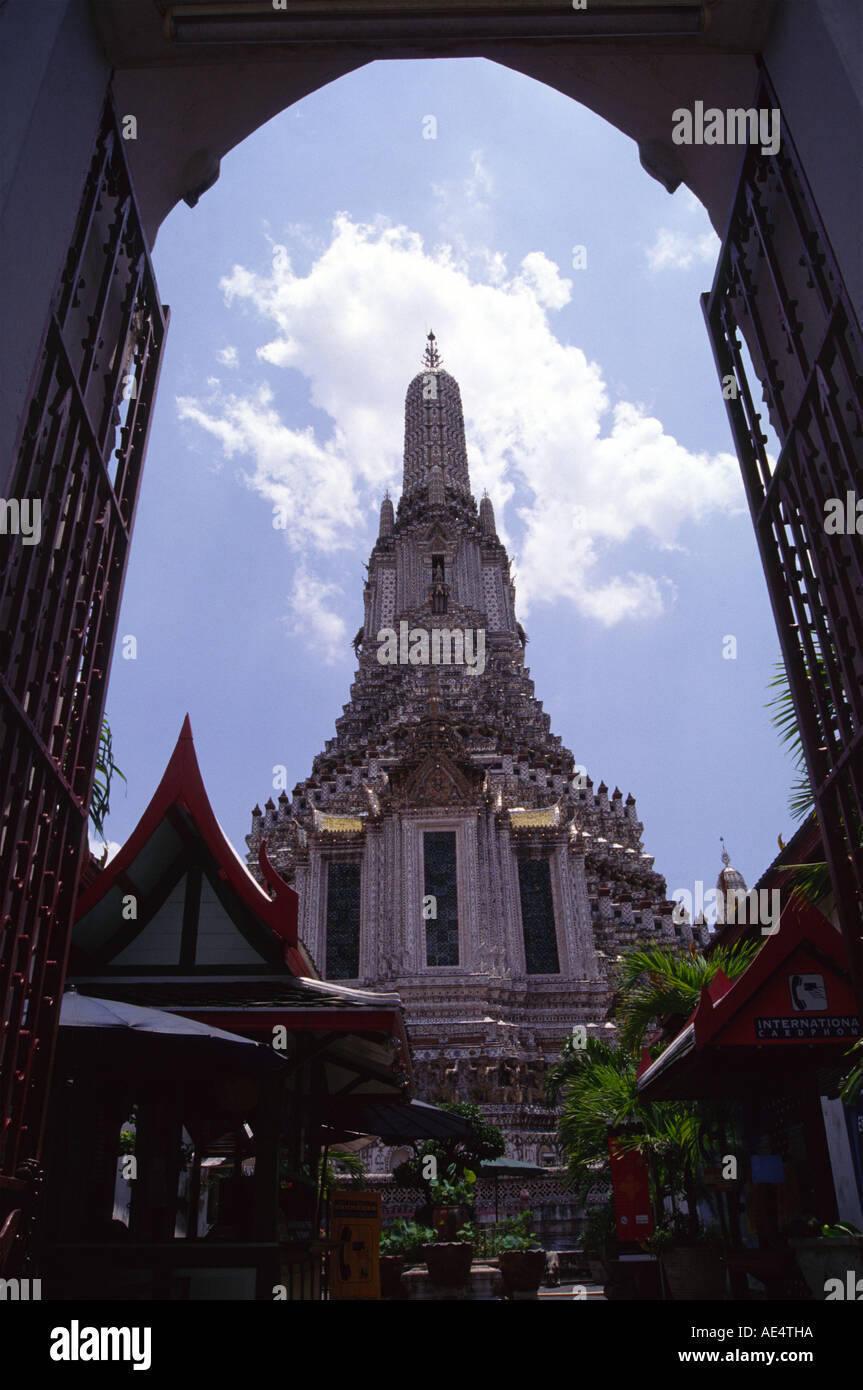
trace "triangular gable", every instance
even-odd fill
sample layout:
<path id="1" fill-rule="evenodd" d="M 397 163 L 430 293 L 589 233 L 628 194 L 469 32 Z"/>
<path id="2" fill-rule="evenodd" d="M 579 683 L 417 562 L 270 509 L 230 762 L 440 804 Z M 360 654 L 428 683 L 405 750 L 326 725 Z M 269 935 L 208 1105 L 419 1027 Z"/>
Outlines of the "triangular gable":
<path id="1" fill-rule="evenodd" d="M 187 714 L 178 741 L 152 800 L 120 852 L 79 896 L 73 940 L 78 951 L 112 966 L 152 966 L 161 970 L 178 965 L 186 969 L 277 968 L 284 963 L 293 975 L 315 976 L 314 966 L 297 937 L 298 895 L 271 867 L 262 843 L 259 859 L 266 881 L 276 895 L 272 899 L 256 882 L 227 839 L 209 803 L 195 753 L 190 721 Z"/>
<path id="2" fill-rule="evenodd" d="M 779 1045 L 797 1042 L 828 1042 L 859 1037 L 860 1027 L 841 934 L 817 908 L 795 896 L 789 899 L 773 932 L 748 968 L 729 988 L 726 980 L 717 988 L 706 987 L 692 1019 L 696 1050 L 721 1047 Z"/>

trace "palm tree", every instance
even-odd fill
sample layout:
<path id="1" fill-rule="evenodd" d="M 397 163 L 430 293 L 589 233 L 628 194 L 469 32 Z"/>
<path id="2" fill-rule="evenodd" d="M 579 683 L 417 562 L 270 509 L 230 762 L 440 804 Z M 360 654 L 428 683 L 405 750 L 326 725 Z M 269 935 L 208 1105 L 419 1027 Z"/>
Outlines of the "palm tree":
<path id="1" fill-rule="evenodd" d="M 740 941 L 729 947 L 716 947 L 709 957 L 697 952 L 684 952 L 657 945 L 632 949 L 624 956 L 620 981 L 621 987 L 616 1010 L 621 1019 L 619 1035 L 621 1047 L 630 1053 L 640 1048 L 653 1020 L 668 1018 L 687 1019 L 698 1005 L 703 987 L 708 984 L 721 972 L 732 982 L 746 970 L 760 947 L 761 942 Z"/>
<path id="2" fill-rule="evenodd" d="M 668 1196 L 676 1212 L 680 1196 L 687 1198 L 689 1233 L 694 1236 L 697 1229 L 697 1173 L 713 1140 L 713 1127 L 700 1103 L 673 1102 L 645 1103 L 638 1095 L 636 1058 L 628 1051 L 598 1039 L 590 1039 L 580 1048 L 570 1039 L 560 1060 L 549 1076 L 549 1097 L 555 1100 L 563 1091 L 563 1104 L 558 1127 L 560 1146 L 567 1156 L 569 1180 L 582 1201 L 598 1181 L 608 1181 L 611 1169 L 609 1138 L 613 1134 L 617 1153 L 637 1151 L 646 1157 L 654 1211 L 661 1212 Z"/>
<path id="3" fill-rule="evenodd" d="M 778 661 L 770 685 L 776 693 L 766 706 L 773 711 L 771 720 L 780 737 L 780 741 L 787 746 L 794 764 L 795 774 L 788 800 L 789 811 L 794 819 L 802 822 L 808 819 L 816 820 L 815 804 L 805 758 L 798 720 L 784 663 Z M 794 894 L 816 905 L 823 903 L 831 894 L 832 886 L 826 861 L 791 865 L 788 880 Z M 823 664 L 819 659 L 818 666 L 819 676 L 822 681 L 826 679 Z"/>

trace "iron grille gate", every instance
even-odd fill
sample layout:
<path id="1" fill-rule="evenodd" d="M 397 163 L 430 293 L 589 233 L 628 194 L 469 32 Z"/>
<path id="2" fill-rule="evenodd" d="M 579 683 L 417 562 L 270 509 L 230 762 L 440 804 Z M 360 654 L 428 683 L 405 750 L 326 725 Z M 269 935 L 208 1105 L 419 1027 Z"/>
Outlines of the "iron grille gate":
<path id="1" fill-rule="evenodd" d="M 0 841 L 0 1227 L 7 1212 L 26 1205 L 25 1178 L 36 1170 L 78 876 L 87 845 L 88 810 L 116 627 L 167 318 L 160 304 L 114 112 L 109 103 L 103 116 L 66 261 L 54 297 L 4 498 L 41 501 L 41 531 L 35 544 L 21 534 L 1 537 L 0 614 L 0 762 L 3 778 Z"/>
<path id="2" fill-rule="evenodd" d="M 824 846 L 857 994 L 863 989 L 863 834 L 863 544 L 857 534 L 827 534 L 825 502 L 863 494 L 863 338 L 788 130 L 783 128 L 780 149 L 774 157 L 763 157 L 755 145 L 747 149 L 712 290 L 702 302 L 748 498 L 802 740 Z M 741 332 L 745 339 L 782 452 L 772 466 L 742 356 Z M 761 76 L 756 101 L 758 108 L 780 106 L 765 73 Z"/>

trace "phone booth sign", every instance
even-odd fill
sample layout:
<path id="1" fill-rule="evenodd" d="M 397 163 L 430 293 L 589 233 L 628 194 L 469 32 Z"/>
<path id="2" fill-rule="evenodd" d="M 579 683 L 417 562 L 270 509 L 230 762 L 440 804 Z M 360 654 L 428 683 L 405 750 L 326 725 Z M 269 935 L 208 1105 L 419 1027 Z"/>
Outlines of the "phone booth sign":
<path id="1" fill-rule="evenodd" d="M 334 1300 L 362 1299 L 380 1300 L 379 1247 L 381 1224 L 381 1195 L 375 1192 L 336 1192 L 330 1200 L 330 1233 L 329 1280 L 330 1298 Z"/>

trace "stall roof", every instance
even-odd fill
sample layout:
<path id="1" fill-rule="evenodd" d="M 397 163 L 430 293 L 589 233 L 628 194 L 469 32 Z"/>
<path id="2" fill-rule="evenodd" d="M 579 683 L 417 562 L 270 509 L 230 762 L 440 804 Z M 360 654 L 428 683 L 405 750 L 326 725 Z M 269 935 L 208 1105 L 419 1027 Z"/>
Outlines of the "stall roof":
<path id="1" fill-rule="evenodd" d="M 777 1067 L 790 1064 L 797 1070 L 838 1064 L 860 1033 L 860 1022 L 848 973 L 843 940 L 838 930 L 812 905 L 792 896 L 785 905 L 775 929 L 746 971 L 733 983 L 720 973 L 704 990 L 691 1019 L 655 1061 L 646 1058 L 639 1072 L 638 1094 L 648 1100 L 745 1095 L 766 1076 L 776 1076 Z"/>
<path id="2" fill-rule="evenodd" d="M 291 1038 L 290 1053 L 314 1048 L 316 1058 L 326 1073 L 326 1085 L 321 1094 L 329 1101 L 340 1094 L 402 1096 L 411 1084 L 410 1052 L 401 1003 L 398 994 L 354 989 L 317 980 L 267 976 L 252 978 L 150 976 L 76 977 L 76 984 L 91 995 L 123 1000 L 171 1012 L 272 1045 L 275 1028 L 284 1028 Z"/>
<path id="3" fill-rule="evenodd" d="M 387 1142 L 399 1143 L 405 1141 L 432 1139 L 467 1139 L 471 1133 L 471 1123 L 467 1118 L 417 1100 L 401 1103 L 394 1101 L 377 1101 L 359 1102 L 347 1099 L 342 1107 L 321 1105 L 313 1109 L 320 1121 L 345 1133 L 373 1135 Z"/>
<path id="4" fill-rule="evenodd" d="M 58 1065 L 63 1069 L 134 1076 L 169 1076 L 173 1079 L 206 1078 L 222 1071 L 249 1075 L 274 1074 L 285 1067 L 284 1059 L 272 1050 L 239 1035 L 168 1012 L 80 993 L 72 986 L 62 996 L 58 1042 Z"/>
<path id="5" fill-rule="evenodd" d="M 226 916 L 231 922 L 236 940 L 234 960 L 245 968 L 282 967 L 299 976 L 316 976 L 314 964 L 298 937 L 298 895 L 269 864 L 264 841 L 258 860 L 272 897 L 259 885 L 228 840 L 211 807 L 196 757 L 188 713 L 170 759 L 155 793 L 134 830 L 113 859 L 89 881 L 79 896 L 73 933 L 73 966 L 89 961 L 112 966 L 142 958 L 138 939 L 159 914 L 160 945 L 195 964 L 205 964 L 224 943 Z M 174 914 L 179 920 L 173 938 L 169 938 L 171 894 L 181 891 L 190 870 L 203 874 L 206 881 L 193 933 L 182 934 L 182 904 Z M 134 899 L 134 916 L 127 905 Z M 149 942 L 146 949 L 152 957 L 153 947 Z"/>

